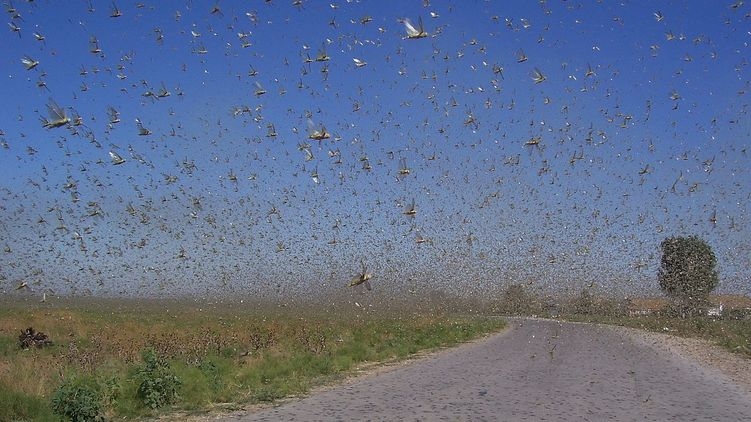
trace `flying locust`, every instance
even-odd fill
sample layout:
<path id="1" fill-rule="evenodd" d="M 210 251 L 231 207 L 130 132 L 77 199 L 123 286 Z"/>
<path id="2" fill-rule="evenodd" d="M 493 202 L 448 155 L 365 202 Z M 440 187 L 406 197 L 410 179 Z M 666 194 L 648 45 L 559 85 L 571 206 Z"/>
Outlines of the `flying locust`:
<path id="1" fill-rule="evenodd" d="M 357 286 L 363 284 L 368 291 L 372 290 L 372 287 L 369 281 L 372 277 L 372 274 L 368 272 L 364 262 L 361 261 L 362 271 L 353 278 L 349 285 L 350 287 Z"/>

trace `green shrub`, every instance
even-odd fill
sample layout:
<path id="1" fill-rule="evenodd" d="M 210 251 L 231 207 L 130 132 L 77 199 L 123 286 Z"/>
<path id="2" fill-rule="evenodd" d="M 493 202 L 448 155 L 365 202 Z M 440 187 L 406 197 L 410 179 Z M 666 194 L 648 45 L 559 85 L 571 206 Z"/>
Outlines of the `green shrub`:
<path id="1" fill-rule="evenodd" d="M 154 409 L 176 402 L 179 398 L 178 394 L 178 390 L 181 385 L 181 381 L 174 373 L 171 369 L 169 363 L 163 358 L 158 357 L 156 353 L 153 349 L 148 349 L 142 353 L 142 358 L 144 362 L 144 366 L 140 369 L 136 375 L 136 379 L 139 383 L 137 394 L 138 398 L 148 407 Z"/>
<path id="2" fill-rule="evenodd" d="M 64 382 L 54 393 L 52 397 L 52 409 L 54 413 L 75 422 L 103 421 L 105 419 L 103 415 L 103 408 L 99 392 L 94 388 L 82 382 L 73 380 Z"/>

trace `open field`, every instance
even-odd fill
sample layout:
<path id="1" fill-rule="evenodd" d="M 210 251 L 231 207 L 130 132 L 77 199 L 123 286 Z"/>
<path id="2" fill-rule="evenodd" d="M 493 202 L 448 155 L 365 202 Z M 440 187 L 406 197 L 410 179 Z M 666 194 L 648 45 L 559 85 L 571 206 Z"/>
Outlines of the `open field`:
<path id="1" fill-rule="evenodd" d="M 171 412 L 201 413 L 211 409 L 231 409 L 248 404 L 268 402 L 305 392 L 313 387 L 338 380 L 366 364 L 403 359 L 422 351 L 460 343 L 503 328 L 505 324 L 501 319 L 461 315 L 448 312 L 415 312 L 406 307 L 377 313 L 359 308 L 334 312 L 304 307 L 296 308 L 244 303 L 214 303 L 183 300 L 178 301 L 87 299 L 68 300 L 60 299 L 44 303 L 3 300 L 0 312 L 0 420 L 60 420 L 53 412 L 53 400 L 75 396 L 75 400 L 62 402 L 77 411 L 92 405 L 109 418 L 133 418 L 152 417 Z M 38 349 L 21 350 L 18 338 L 20 331 L 30 327 L 47 334 L 54 345 Z"/>

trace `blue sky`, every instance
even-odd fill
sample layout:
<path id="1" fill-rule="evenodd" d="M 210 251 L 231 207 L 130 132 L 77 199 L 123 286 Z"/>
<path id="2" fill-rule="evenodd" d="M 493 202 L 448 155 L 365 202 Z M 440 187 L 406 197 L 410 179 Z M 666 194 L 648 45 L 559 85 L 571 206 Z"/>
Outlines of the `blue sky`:
<path id="1" fill-rule="evenodd" d="M 30 285 L 22 294 L 164 295 L 187 294 L 243 294 L 285 298 L 339 293 L 365 262 L 379 291 L 396 295 L 437 291 L 479 296 L 495 294 L 509 283 L 524 282 L 544 292 L 575 292 L 588 285 L 614 295 L 654 293 L 660 241 L 667 236 L 697 234 L 708 240 L 718 256 L 722 291 L 751 293 L 748 205 L 751 194 L 748 148 L 751 123 L 748 117 L 750 6 L 728 2 L 621 2 L 523 1 L 299 2 L 273 0 L 269 2 L 83 2 L 13 1 L 4 17 L 8 24 L 0 34 L 6 112 L 0 115 L 1 167 L 0 290 L 11 293 L 24 280 Z M 77 125 L 43 128 L 49 102 L 54 100 Z M 403 18 L 422 22 L 428 37 L 407 40 Z M 308 140 L 308 119 L 332 134 L 327 140 Z M 120 123 L 110 123 L 110 107 L 118 111 Z M 417 211 L 414 216 L 404 214 L 413 200 Z M 40 62 L 28 71 L 22 58 Z M 110 151 L 126 160 L 115 166 Z M 136 118 L 150 134 L 140 136 Z M 545 76 L 539 84 L 533 80 L 535 70 Z M 411 171 L 400 176 L 401 160 Z M 313 61 L 323 51 L 330 60 Z"/>

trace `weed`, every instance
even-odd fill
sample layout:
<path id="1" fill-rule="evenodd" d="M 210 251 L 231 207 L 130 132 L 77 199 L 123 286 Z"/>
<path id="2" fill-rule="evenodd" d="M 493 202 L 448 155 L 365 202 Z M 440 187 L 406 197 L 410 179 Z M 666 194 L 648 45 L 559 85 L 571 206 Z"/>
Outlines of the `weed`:
<path id="1" fill-rule="evenodd" d="M 178 390 L 181 384 L 180 379 L 173 373 L 168 362 L 163 358 L 158 357 L 156 353 L 153 349 L 148 349 L 143 352 L 142 357 L 145 365 L 137 372 L 136 379 L 140 382 L 137 392 L 138 396 L 146 406 L 152 409 L 156 409 L 175 402 L 179 399 Z"/>
<path id="2" fill-rule="evenodd" d="M 17 348 L 17 342 L 14 341 L 12 337 L 8 336 L 7 337 L 3 336 L 4 337 L 0 337 L 0 356 L 8 356 L 15 352 Z"/>
<path id="3" fill-rule="evenodd" d="M 271 347 L 277 343 L 277 340 L 272 330 L 264 330 L 257 328 L 258 331 L 252 331 L 249 336 L 249 340 L 251 348 L 251 350 L 256 351 L 263 349 L 267 349 Z"/>
<path id="4" fill-rule="evenodd" d="M 116 403 L 120 396 L 121 390 L 120 381 L 118 377 L 113 375 L 100 379 L 99 384 L 102 403 L 107 406 L 111 406 Z"/>
<path id="5" fill-rule="evenodd" d="M 316 327 L 312 330 L 308 329 L 304 324 L 296 334 L 296 338 L 299 344 L 306 350 L 316 354 L 322 353 L 326 348 L 326 336 L 319 327 Z"/>
<path id="6" fill-rule="evenodd" d="M 262 402 L 272 402 L 279 399 L 284 398 L 285 394 L 281 392 L 280 388 L 274 385 L 263 385 L 254 391 L 252 397 L 255 401 Z"/>
<path id="7" fill-rule="evenodd" d="M 224 383 L 218 368 L 213 362 L 209 361 L 202 361 L 199 367 L 201 371 L 207 380 L 210 387 L 212 391 L 219 391 L 223 387 Z"/>
<path id="8" fill-rule="evenodd" d="M 56 390 L 51 399 L 52 407 L 52 411 L 56 414 L 69 419 L 74 422 L 104 421 L 103 408 L 99 392 L 93 387 L 82 381 L 70 380 L 65 382 Z"/>

